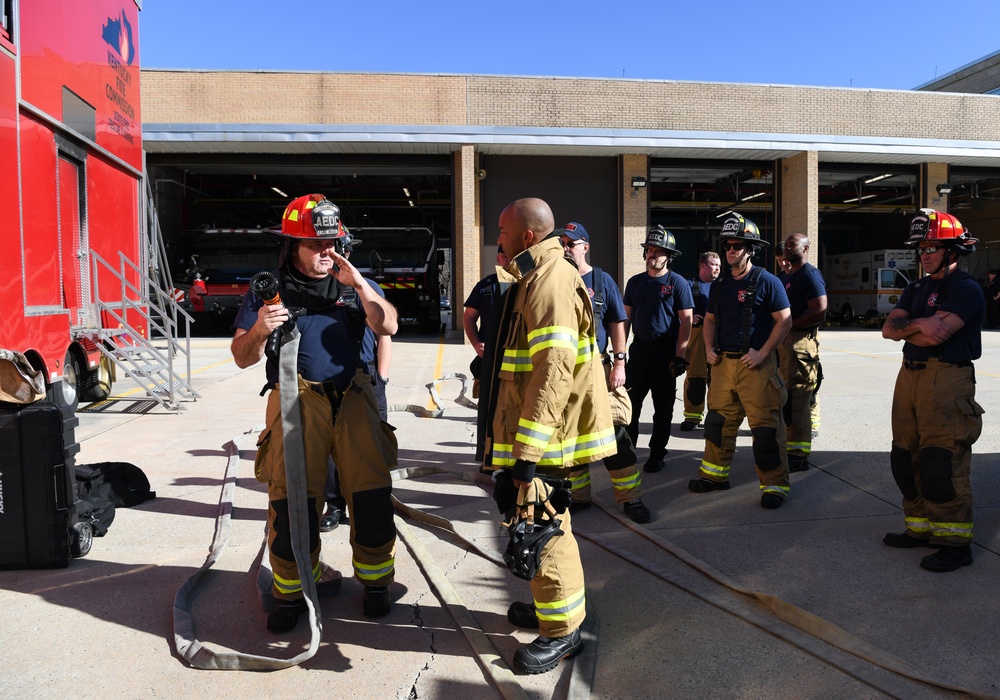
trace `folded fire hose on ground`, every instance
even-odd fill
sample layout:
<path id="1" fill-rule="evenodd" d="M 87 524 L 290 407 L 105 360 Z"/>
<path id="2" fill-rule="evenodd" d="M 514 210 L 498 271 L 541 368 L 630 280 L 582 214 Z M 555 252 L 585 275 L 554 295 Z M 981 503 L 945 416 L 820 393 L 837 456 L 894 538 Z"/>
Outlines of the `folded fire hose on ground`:
<path id="1" fill-rule="evenodd" d="M 575 528 L 575 534 L 638 566 L 663 580 L 786 641 L 864 683 L 894 698 L 913 697 L 913 692 L 892 679 L 884 680 L 851 659 L 835 659 L 819 642 L 823 642 L 871 664 L 913 680 L 985 700 L 997 700 L 995 696 L 947 683 L 927 675 L 907 662 L 856 637 L 833 624 L 779 598 L 743 588 L 723 574 L 667 540 L 627 520 L 596 496 L 592 501 L 612 517 L 724 587 L 765 604 L 776 616 L 778 621 L 727 599 L 636 555 L 600 536 Z M 203 574 L 216 562 L 228 539 L 228 522 L 239 459 L 234 441 L 220 501 L 219 519 L 208 559 L 199 571 L 187 580 L 175 598 L 174 613 L 175 639 L 179 653 L 196 668 L 258 670 L 271 670 L 296 665 L 314 656 L 321 630 L 309 560 L 307 519 L 303 521 L 298 544 L 293 520 L 293 545 L 300 574 L 309 602 L 311 641 L 308 651 L 287 660 L 245 654 L 212 652 L 195 639 L 187 600 Z M 427 551 L 406 523 L 397 517 L 397 529 L 477 655 L 477 660 L 507 699 L 525 697 L 513 673 L 507 667 Z M 592 685 L 596 661 L 596 619 L 588 603 L 588 616 L 584 626 L 585 652 L 576 658 L 569 690 L 569 698 L 586 698 Z M 507 568 L 501 556 L 463 537 L 447 519 L 408 506 L 392 496 L 397 511 L 420 522 L 452 533 L 460 543 L 494 564 Z M 491 485 L 489 477 L 478 472 L 457 472 L 435 467 L 396 468 L 392 473 L 395 481 L 441 474 L 485 486 Z M 298 449 L 302 450 L 301 430 L 284 424 L 286 456 L 295 446 L 288 441 L 289 430 L 298 435 Z M 305 517 L 305 477 L 303 468 L 301 488 L 302 513 Z M 297 387 L 297 381 L 282 376 L 281 386 Z M 296 508 L 292 500 L 292 477 L 289 473 L 290 514 Z M 442 379 L 465 379 L 463 375 L 447 375 Z M 304 556 L 300 556 L 296 546 L 304 546 Z M 793 626 L 792 631 L 784 627 L 778 620 Z M 282 411 L 285 415 L 285 398 L 283 394 Z"/>

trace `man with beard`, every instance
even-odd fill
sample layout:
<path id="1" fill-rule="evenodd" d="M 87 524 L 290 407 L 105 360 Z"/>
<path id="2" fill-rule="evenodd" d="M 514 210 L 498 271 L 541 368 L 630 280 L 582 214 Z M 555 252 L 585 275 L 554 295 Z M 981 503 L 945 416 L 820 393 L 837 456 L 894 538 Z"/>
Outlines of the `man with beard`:
<path id="1" fill-rule="evenodd" d="M 674 235 L 660 225 L 650 229 L 643 245 L 647 271 L 634 276 L 627 282 L 623 299 L 628 320 L 625 327 L 626 338 L 630 327 L 634 335 L 626 370 L 626 384 L 632 405 L 632 418 L 627 431 L 633 445 L 637 445 L 641 408 L 647 394 L 651 393 L 654 407 L 653 428 L 649 441 L 649 456 L 642 469 L 646 472 L 659 472 L 665 467 L 666 447 L 670 436 L 677 377 L 684 373 L 687 366 L 686 353 L 691 330 L 693 301 L 690 286 L 684 278 L 670 269 L 671 260 L 680 256 Z"/>
<path id="2" fill-rule="evenodd" d="M 786 238 L 783 253 L 786 265 L 779 277 L 784 286 L 790 305 L 792 320 L 791 330 L 779 346 L 780 370 L 788 391 L 788 398 L 784 406 L 789 472 L 806 471 L 809 466 L 808 457 L 811 452 L 813 396 L 818 380 L 820 363 L 818 333 L 819 324 L 826 318 L 827 298 L 822 272 L 806 261 L 809 248 L 809 238 L 803 233 L 793 233 Z"/>

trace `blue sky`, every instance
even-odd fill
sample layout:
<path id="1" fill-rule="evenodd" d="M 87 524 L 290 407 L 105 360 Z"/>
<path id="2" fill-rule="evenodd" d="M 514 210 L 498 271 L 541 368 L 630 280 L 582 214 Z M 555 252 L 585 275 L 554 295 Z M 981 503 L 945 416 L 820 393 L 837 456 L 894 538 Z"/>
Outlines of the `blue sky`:
<path id="1" fill-rule="evenodd" d="M 760 1 L 652 0 L 645 2 L 610 2 L 550 0 L 493 2 L 448 0 L 360 2 L 298 0 L 144 0 L 140 20 L 141 61 L 148 68 L 252 69 L 572 76 L 909 89 L 1000 50 L 1000 1 L 968 0 L 961 3 L 919 0 Z"/>

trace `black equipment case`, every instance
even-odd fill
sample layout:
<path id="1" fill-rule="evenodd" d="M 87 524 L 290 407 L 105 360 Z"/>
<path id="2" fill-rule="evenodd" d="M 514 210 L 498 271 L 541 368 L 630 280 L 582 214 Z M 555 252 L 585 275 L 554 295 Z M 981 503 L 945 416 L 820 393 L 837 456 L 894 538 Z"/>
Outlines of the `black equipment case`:
<path id="1" fill-rule="evenodd" d="M 47 568 L 67 567 L 71 556 L 82 557 L 90 550 L 93 534 L 90 524 L 77 522 L 77 490 L 74 465 L 79 446 L 74 440 L 74 429 L 79 424 L 75 415 L 66 416 L 61 408 L 45 400 L 25 405 L 0 403 L 0 569 Z"/>

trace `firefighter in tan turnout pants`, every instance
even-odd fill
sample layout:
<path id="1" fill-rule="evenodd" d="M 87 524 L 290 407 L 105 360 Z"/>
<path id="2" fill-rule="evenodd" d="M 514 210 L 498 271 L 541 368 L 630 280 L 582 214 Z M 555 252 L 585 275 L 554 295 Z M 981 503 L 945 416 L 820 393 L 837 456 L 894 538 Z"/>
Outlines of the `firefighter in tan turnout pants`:
<path id="1" fill-rule="evenodd" d="M 778 278 L 751 263 L 751 258 L 763 243 L 757 225 L 734 212 L 723 223 L 720 237 L 730 269 L 713 285 L 703 329 L 707 361 L 713 370 L 708 395 L 708 413 L 705 419 L 705 448 L 698 479 L 689 481 L 689 491 L 700 493 L 728 489 L 730 465 L 735 452 L 737 432 L 745 416 L 748 420 L 753 440 L 753 453 L 761 491 L 760 506 L 769 509 L 780 508 L 789 492 L 789 486 L 784 427 L 781 410 L 788 395 L 777 369 L 776 350 L 791 324 L 788 300 Z"/>
<path id="2" fill-rule="evenodd" d="M 892 406 L 892 444 L 890 456 L 891 472 L 902 494 L 906 531 L 884 535 L 884 544 L 897 548 L 938 547 L 938 552 L 921 558 L 921 568 L 944 573 L 971 564 L 973 535 L 972 498 L 970 476 L 971 448 L 981 434 L 983 410 L 975 400 L 975 370 L 972 362 L 981 356 L 981 328 L 986 308 L 982 289 L 970 275 L 958 269 L 958 258 L 974 251 L 976 242 L 953 215 L 925 208 L 912 220 L 907 246 L 916 246 L 926 276 L 907 285 L 883 327 L 883 337 L 904 342 L 902 366 L 896 380 Z"/>
<path id="3" fill-rule="evenodd" d="M 636 523 L 645 523 L 651 519 L 651 513 L 642 500 L 642 484 L 633 445 L 627 431 L 632 415 L 632 405 L 625 386 L 626 335 L 625 328 L 627 317 L 621 294 L 613 278 L 604 270 L 591 266 L 586 258 L 590 248 L 589 234 L 582 224 L 572 222 L 565 225 L 560 238 L 567 257 L 575 263 L 593 302 L 599 359 L 603 363 L 607 381 L 618 453 L 603 460 L 612 482 L 616 502 L 622 504 L 624 512 Z M 571 513 L 591 507 L 591 486 L 590 465 L 572 470 L 570 475 L 572 498 Z M 611 355 L 606 354 L 610 344 Z"/>
<path id="4" fill-rule="evenodd" d="M 507 615 L 518 626 L 539 628 L 540 637 L 515 652 L 513 666 L 527 673 L 543 673 L 582 650 L 580 628 L 586 613 L 584 578 L 578 546 L 572 533 L 569 492 L 562 481 L 548 482 L 541 477 L 565 479 L 573 467 L 615 454 L 616 446 L 604 374 L 598 360 L 592 303 L 577 269 L 565 257 L 549 206 L 538 198 L 513 201 L 499 217 L 500 236 L 498 242 L 513 259 L 506 269 L 497 271 L 500 281 L 511 284 L 502 299 L 498 341 L 486 356 L 490 385 L 482 387 L 481 400 L 493 407 L 492 435 L 487 437 L 487 463 L 497 470 L 495 495 L 500 512 L 519 511 L 536 493 L 534 535 L 560 529 L 563 535 L 550 537 L 539 549 L 540 566 L 531 576 L 519 571 L 519 565 L 528 564 L 514 552 L 515 560 L 507 561 L 514 573 L 530 580 L 533 604 L 514 602 Z M 526 534 L 526 519 L 511 519 Z M 513 545 L 517 527 L 510 526 Z"/>
<path id="5" fill-rule="evenodd" d="M 687 432 L 694 430 L 701 422 L 704 411 L 708 377 L 708 367 L 705 357 L 705 346 L 702 332 L 705 313 L 712 285 L 719 276 L 721 267 L 719 254 L 710 250 L 699 257 L 699 273 L 690 283 L 694 305 L 692 313 L 692 329 L 688 344 L 686 356 L 689 362 L 683 392 L 684 416 L 679 430 Z"/>
<path id="6" fill-rule="evenodd" d="M 310 563 L 316 582 L 321 578 L 319 526 L 330 457 L 336 462 L 350 515 L 350 537 L 355 575 L 364 586 L 363 613 L 372 618 L 390 613 L 389 584 L 393 581 L 395 537 L 390 469 L 396 465 L 397 445 L 391 429 L 381 421 L 367 363 L 362 360 L 363 334 L 393 335 L 397 329 L 397 313 L 374 282 L 364 278 L 342 253 L 350 239 L 340 220 L 340 209 L 320 194 L 298 197 L 286 207 L 280 230 L 286 241 L 275 277 L 280 301 L 265 300 L 250 291 L 237 314 L 231 350 L 238 367 L 249 367 L 267 355 L 266 373 L 268 393 L 265 430 L 260 435 L 255 466 L 256 477 L 268 485 L 268 541 L 276 607 L 268 614 L 267 627 L 271 632 L 286 632 L 295 627 L 298 617 L 307 610 L 290 535 L 290 520 L 285 455 L 278 359 L 267 340 L 290 319 L 290 309 L 296 309 L 295 326 L 300 336 L 297 357 L 297 401 L 291 410 L 298 410 L 304 453 L 307 492 Z M 291 358 L 281 357 L 282 366 Z"/>
<path id="7" fill-rule="evenodd" d="M 793 233 L 786 238 L 783 249 L 784 264 L 778 278 L 784 286 L 790 305 L 793 325 L 779 347 L 780 370 L 788 391 L 788 398 L 783 409 L 786 431 L 789 472 L 806 471 L 809 466 L 808 457 L 812 450 L 814 393 L 820 373 L 820 365 L 818 331 L 827 311 L 827 299 L 825 283 L 821 272 L 805 260 L 809 249 L 809 239 L 805 234 Z"/>

